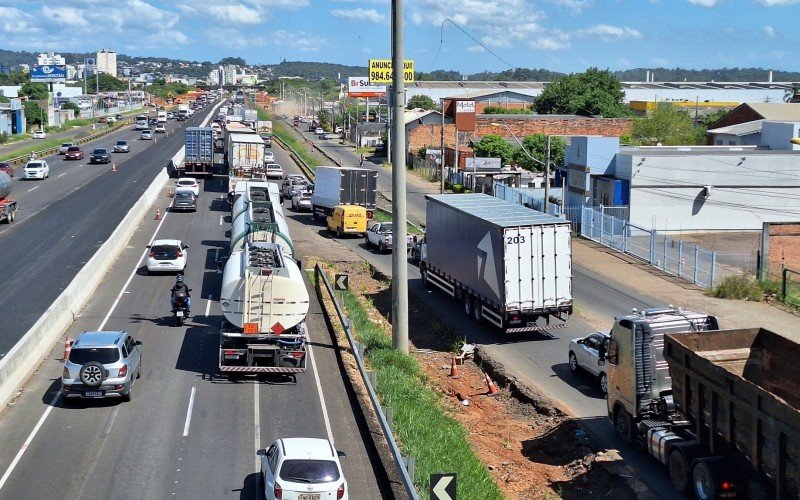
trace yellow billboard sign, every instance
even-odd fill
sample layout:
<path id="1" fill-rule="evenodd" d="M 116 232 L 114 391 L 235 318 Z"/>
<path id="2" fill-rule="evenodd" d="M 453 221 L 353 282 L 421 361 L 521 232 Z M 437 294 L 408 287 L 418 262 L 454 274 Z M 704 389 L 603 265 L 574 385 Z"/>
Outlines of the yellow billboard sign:
<path id="1" fill-rule="evenodd" d="M 393 81 L 393 72 L 391 59 L 369 59 L 369 80 L 371 84 L 382 83 L 387 83 L 391 84 Z M 412 83 L 415 81 L 414 74 L 414 60 L 404 60 L 403 74 L 405 83 Z"/>

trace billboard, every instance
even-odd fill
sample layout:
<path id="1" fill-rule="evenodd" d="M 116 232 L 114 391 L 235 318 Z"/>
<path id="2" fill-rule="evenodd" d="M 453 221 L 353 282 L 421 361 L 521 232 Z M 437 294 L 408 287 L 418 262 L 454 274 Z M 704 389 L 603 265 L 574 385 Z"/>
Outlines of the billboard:
<path id="1" fill-rule="evenodd" d="M 369 59 L 369 80 L 372 84 L 381 83 L 393 83 L 393 78 L 392 59 Z M 404 60 L 403 71 L 404 83 L 413 83 L 415 79 L 414 60 Z"/>
<path id="2" fill-rule="evenodd" d="M 502 166 L 501 163 L 501 158 L 479 158 L 466 158 L 465 164 L 466 170 L 470 171 L 489 172 L 500 171 Z"/>
<path id="3" fill-rule="evenodd" d="M 348 97 L 386 97 L 387 87 L 383 85 L 371 85 L 367 77 L 348 77 Z"/>
<path id="4" fill-rule="evenodd" d="M 30 82 L 62 82 L 66 81 L 66 66 L 62 65 L 40 65 L 31 67 L 30 72 Z"/>

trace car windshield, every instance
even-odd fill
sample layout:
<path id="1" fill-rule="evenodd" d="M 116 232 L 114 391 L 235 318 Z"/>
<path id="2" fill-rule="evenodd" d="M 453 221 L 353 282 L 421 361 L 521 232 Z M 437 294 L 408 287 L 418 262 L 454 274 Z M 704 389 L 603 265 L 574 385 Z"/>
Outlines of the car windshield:
<path id="1" fill-rule="evenodd" d="M 26 168 L 41 168 L 42 166 L 43 165 L 39 162 L 29 162 L 26 166 Z"/>
<path id="2" fill-rule="evenodd" d="M 173 260 L 177 258 L 178 249 L 176 246 L 168 245 L 156 245 L 151 248 L 153 255 L 156 260 Z"/>
<path id="3" fill-rule="evenodd" d="M 191 193 L 180 192 L 175 194 L 175 198 L 176 200 L 187 201 L 191 201 L 193 198 L 193 194 Z"/>
<path id="4" fill-rule="evenodd" d="M 390 233 L 392 232 L 392 223 L 385 223 L 380 226 L 379 227 L 379 232 L 383 234 Z"/>
<path id="5" fill-rule="evenodd" d="M 117 141 L 117 143 L 115 144 L 122 146 L 127 145 L 127 141 Z"/>
<path id="6" fill-rule="evenodd" d="M 104 149 L 95 149 L 94 151 L 93 149 L 93 154 L 96 154 L 101 155 L 106 153 L 106 150 Z"/>
<path id="7" fill-rule="evenodd" d="M 91 361 L 96 361 L 102 364 L 109 364 L 117 362 L 120 358 L 119 352 L 116 347 L 101 348 L 93 347 L 91 348 L 75 348 L 71 350 L 69 357 L 69 361 L 75 364 L 83 365 Z"/>
<path id="8" fill-rule="evenodd" d="M 67 148 L 73 145 L 70 143 L 65 143 L 61 145 L 63 146 L 61 147 L 67 147 Z"/>
<path id="9" fill-rule="evenodd" d="M 193 186 L 197 183 L 195 181 L 187 180 L 185 181 L 178 181 L 178 185 L 185 186 Z"/>
<path id="10" fill-rule="evenodd" d="M 67 151 L 70 152 L 78 152 L 80 151 L 80 147 L 72 146 L 70 147 L 69 147 Z"/>
<path id="11" fill-rule="evenodd" d="M 338 469 L 335 462 L 328 460 L 287 460 L 282 463 L 279 475 L 281 479 L 292 482 L 309 483 L 324 483 L 337 481 L 340 477 Z"/>

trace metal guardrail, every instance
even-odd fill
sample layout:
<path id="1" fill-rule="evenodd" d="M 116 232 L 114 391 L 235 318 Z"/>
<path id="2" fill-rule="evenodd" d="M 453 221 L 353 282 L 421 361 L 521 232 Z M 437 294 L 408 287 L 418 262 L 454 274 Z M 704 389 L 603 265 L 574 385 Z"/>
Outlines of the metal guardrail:
<path id="1" fill-rule="evenodd" d="M 370 376 L 372 372 L 368 372 L 364 363 L 364 345 L 356 341 L 353 336 L 351 323 L 336 298 L 330 282 L 320 266 L 315 264 L 315 285 L 317 292 L 321 293 L 320 280 L 324 284 L 328 294 L 333 303 L 351 349 L 374 410 L 377 416 L 381 429 L 396 463 L 402 474 L 402 482 L 407 492 L 413 500 L 418 500 L 419 496 L 413 484 L 414 457 L 404 457 L 400 451 L 394 438 L 389 421 L 379 401 Z"/>

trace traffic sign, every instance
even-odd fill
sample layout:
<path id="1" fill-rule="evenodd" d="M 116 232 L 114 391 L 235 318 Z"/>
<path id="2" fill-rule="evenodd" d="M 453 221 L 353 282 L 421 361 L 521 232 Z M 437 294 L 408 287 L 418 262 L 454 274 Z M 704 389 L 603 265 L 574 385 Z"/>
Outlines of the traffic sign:
<path id="1" fill-rule="evenodd" d="M 382 83 L 393 83 L 393 67 L 391 59 L 369 59 L 369 81 L 371 84 Z M 404 60 L 403 77 L 405 83 L 412 83 L 415 81 L 414 60 Z"/>
<path id="2" fill-rule="evenodd" d="M 430 474 L 430 498 L 433 500 L 456 500 L 456 473 L 451 473 L 447 474 Z"/>
<path id="3" fill-rule="evenodd" d="M 347 274 L 336 274 L 335 277 L 335 283 L 334 283 L 336 291 L 344 291 L 349 289 L 349 282 Z"/>

